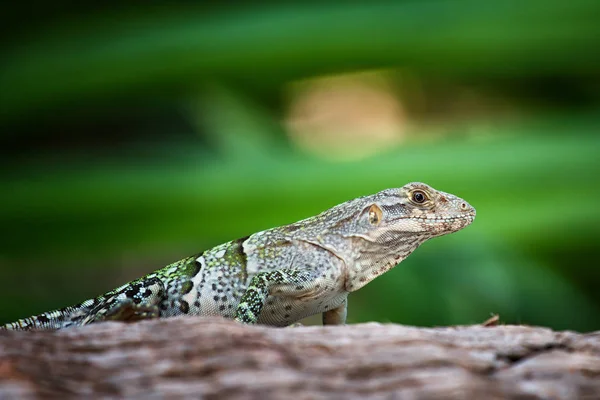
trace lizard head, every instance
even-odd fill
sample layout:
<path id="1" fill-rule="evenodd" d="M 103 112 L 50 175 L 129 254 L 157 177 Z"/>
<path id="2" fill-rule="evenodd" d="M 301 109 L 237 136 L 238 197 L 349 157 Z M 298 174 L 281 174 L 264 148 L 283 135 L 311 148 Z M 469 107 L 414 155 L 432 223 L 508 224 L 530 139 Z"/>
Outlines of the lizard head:
<path id="1" fill-rule="evenodd" d="M 322 235 L 324 242 L 337 242 L 331 249 L 339 251 L 338 256 L 344 259 L 348 269 L 347 291 L 356 290 L 398 264 L 428 239 L 452 233 L 464 228 L 473 222 L 476 214 L 475 209 L 464 200 L 454 195 L 439 191 L 423 183 L 414 182 L 399 188 L 384 190 L 376 194 L 359 198 L 352 202 L 343 204 L 331 210 L 337 217 L 329 220 L 336 221 L 334 225 L 326 227 Z"/>
<path id="2" fill-rule="evenodd" d="M 414 182 L 397 189 L 388 189 L 371 196 L 363 198 L 366 202 L 365 206 L 358 221 L 358 227 L 366 240 L 382 243 L 393 242 L 397 239 L 420 238 L 424 240 L 434 237 L 452 233 L 464 228 L 473 222 L 476 213 L 474 208 L 464 200 L 454 195 L 436 190 L 424 183 Z"/>

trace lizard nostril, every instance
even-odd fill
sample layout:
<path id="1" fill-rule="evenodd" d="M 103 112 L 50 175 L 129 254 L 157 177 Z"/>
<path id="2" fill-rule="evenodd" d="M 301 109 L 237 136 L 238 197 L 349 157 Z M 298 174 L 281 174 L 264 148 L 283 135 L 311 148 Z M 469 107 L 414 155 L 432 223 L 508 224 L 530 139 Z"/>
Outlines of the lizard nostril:
<path id="1" fill-rule="evenodd" d="M 463 211 L 466 210 L 467 210 L 467 204 L 464 202 L 462 202 L 460 206 Z"/>

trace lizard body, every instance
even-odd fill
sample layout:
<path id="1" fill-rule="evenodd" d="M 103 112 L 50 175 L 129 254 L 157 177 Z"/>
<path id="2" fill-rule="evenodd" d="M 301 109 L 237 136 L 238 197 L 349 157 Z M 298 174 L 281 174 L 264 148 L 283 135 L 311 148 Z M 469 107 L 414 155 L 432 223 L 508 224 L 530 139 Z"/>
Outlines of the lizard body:
<path id="1" fill-rule="evenodd" d="M 202 253 L 183 259 L 95 298 L 73 306 L 27 318 L 5 325 L 3 329 L 57 329 L 109 320 L 133 321 L 142 319 L 186 315 L 218 315 L 245 323 L 257 323 L 275 326 L 287 326 L 311 315 L 323 313 L 323 324 L 344 324 L 346 318 L 347 296 L 398 264 L 427 239 L 457 231 L 469 225 L 475 219 L 475 209 L 465 201 L 453 195 L 436 190 L 423 183 L 410 183 L 401 188 L 389 189 L 345 202 L 317 215 L 292 224 L 270 229 L 217 246 Z"/>

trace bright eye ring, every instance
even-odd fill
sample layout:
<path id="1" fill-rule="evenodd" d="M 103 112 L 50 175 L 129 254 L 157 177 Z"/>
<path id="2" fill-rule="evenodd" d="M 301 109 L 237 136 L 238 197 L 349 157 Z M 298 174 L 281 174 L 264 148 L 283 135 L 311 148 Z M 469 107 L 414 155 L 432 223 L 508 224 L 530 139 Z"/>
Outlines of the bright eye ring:
<path id="1" fill-rule="evenodd" d="M 412 192 L 412 200 L 416 203 L 420 204 L 424 203 L 427 198 L 426 193 L 420 190 L 414 190 L 416 191 Z"/>

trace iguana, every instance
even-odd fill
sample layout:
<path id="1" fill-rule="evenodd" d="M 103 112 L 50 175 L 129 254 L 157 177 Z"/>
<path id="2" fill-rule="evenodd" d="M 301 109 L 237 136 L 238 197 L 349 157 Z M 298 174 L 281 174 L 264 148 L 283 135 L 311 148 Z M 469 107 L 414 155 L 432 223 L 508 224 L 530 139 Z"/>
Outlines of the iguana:
<path id="1" fill-rule="evenodd" d="M 76 305 L 30 317 L 5 325 L 4 329 L 26 330 L 33 329 L 58 329 L 110 320 L 130 321 L 186 315 L 221 316 L 248 324 L 256 323 L 274 326 L 288 326 L 308 316 L 322 313 L 323 324 L 345 324 L 348 294 L 357 290 L 398 264 L 428 239 L 458 231 L 472 223 L 476 213 L 474 208 L 461 198 L 434 189 L 424 183 L 410 183 L 400 188 L 387 189 L 372 195 L 357 198 L 338 205 L 315 216 L 284 226 L 273 228 L 222 244 L 198 254 L 183 259 L 104 294 Z"/>

